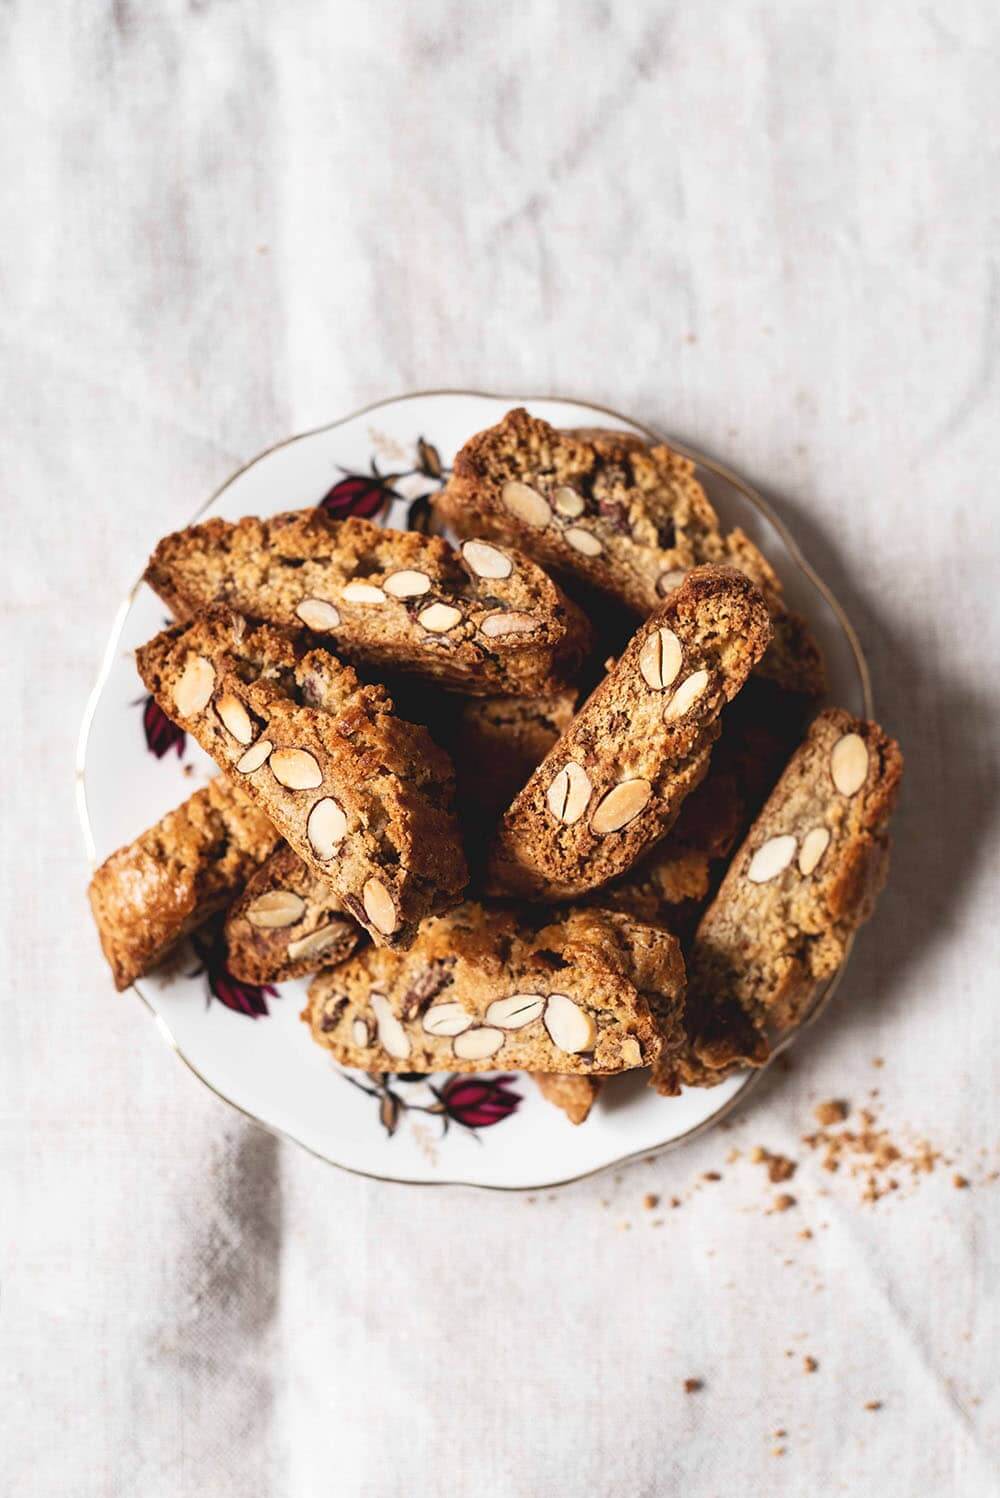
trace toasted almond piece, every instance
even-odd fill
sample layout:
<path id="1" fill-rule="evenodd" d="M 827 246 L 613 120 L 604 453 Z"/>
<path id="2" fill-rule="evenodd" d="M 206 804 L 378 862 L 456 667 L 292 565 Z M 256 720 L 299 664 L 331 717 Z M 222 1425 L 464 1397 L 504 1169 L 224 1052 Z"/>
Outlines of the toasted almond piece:
<path id="1" fill-rule="evenodd" d="M 411 1049 L 410 1040 L 403 1026 L 392 1010 L 391 1006 L 384 995 L 373 992 L 370 996 L 370 1001 L 376 1020 L 380 1045 L 393 1057 L 402 1059 L 409 1056 Z"/>
<path id="2" fill-rule="evenodd" d="M 358 1017 L 353 1020 L 351 1030 L 353 1044 L 359 1048 L 366 1048 L 370 1046 L 372 1038 L 372 1029 L 365 1019 Z"/>
<path id="3" fill-rule="evenodd" d="M 586 507 L 584 499 L 574 490 L 568 486 L 561 486 L 554 491 L 553 498 L 553 506 L 558 513 L 567 518 L 576 518 L 583 514 Z"/>
<path id="4" fill-rule="evenodd" d="M 620 1056 L 625 1068 L 636 1068 L 641 1067 L 643 1063 L 640 1045 L 636 1037 L 629 1035 L 623 1038 L 620 1045 Z"/>
<path id="5" fill-rule="evenodd" d="M 346 602 L 371 605 L 378 605 L 386 602 L 386 595 L 381 587 L 358 580 L 347 583 L 341 590 L 341 597 Z"/>
<path id="6" fill-rule="evenodd" d="M 441 1037 L 453 1037 L 461 1034 L 473 1024 L 473 1016 L 466 1011 L 459 1002 L 445 1002 L 430 1007 L 423 1016 L 422 1027 L 428 1034 Z"/>
<path id="7" fill-rule="evenodd" d="M 708 684 L 709 676 L 707 670 L 701 669 L 688 676 L 679 686 L 664 708 L 663 717 L 664 721 L 675 721 L 683 716 L 703 694 Z"/>
<path id="8" fill-rule="evenodd" d="M 234 694 L 226 693 L 218 698 L 215 705 L 217 714 L 227 730 L 240 744 L 247 745 L 251 744 L 254 732 L 251 719 L 243 703 Z"/>
<path id="9" fill-rule="evenodd" d="M 503 1045 L 506 1038 L 502 1030 L 486 1027 L 478 1027 L 466 1031 L 455 1038 L 453 1042 L 453 1052 L 456 1057 L 463 1060 L 478 1060 L 485 1059 L 495 1054 Z"/>
<path id="10" fill-rule="evenodd" d="M 336 920 L 318 928 L 304 937 L 289 943 L 287 950 L 289 959 L 293 961 L 318 956 L 327 950 L 337 940 L 348 935 L 351 929 L 349 922 Z"/>
<path id="11" fill-rule="evenodd" d="M 501 501 L 509 511 L 528 525 L 540 528 L 548 524 L 551 518 L 551 512 L 549 504 L 539 492 L 523 482 L 508 480 L 503 486 L 501 493 Z"/>
<path id="12" fill-rule="evenodd" d="M 299 603 L 295 611 L 297 616 L 308 628 L 320 632 L 328 631 L 336 628 L 340 623 L 340 614 L 335 605 L 326 600 L 314 597 L 307 597 Z"/>
<path id="13" fill-rule="evenodd" d="M 556 818 L 567 825 L 573 825 L 584 813 L 592 793 L 592 783 L 584 768 L 574 761 L 569 761 L 556 775 L 550 785 L 546 794 L 549 809 Z"/>
<path id="14" fill-rule="evenodd" d="M 435 602 L 423 609 L 417 616 L 417 621 L 423 628 L 432 633 L 446 633 L 462 622 L 462 613 L 458 608 L 439 602 Z"/>
<path id="15" fill-rule="evenodd" d="M 505 579 L 511 575 L 513 570 L 513 562 L 502 550 L 488 543 L 473 539 L 464 542 L 461 549 L 462 555 L 470 570 L 478 577 L 492 579 Z"/>
<path id="16" fill-rule="evenodd" d="M 541 621 L 537 617 L 518 611 L 508 611 L 488 615 L 479 626 L 481 634 L 493 638 L 516 634 L 530 633 L 541 625 Z"/>
<path id="17" fill-rule="evenodd" d="M 262 738 L 248 748 L 241 758 L 237 762 L 235 768 L 240 774 L 250 774 L 257 770 L 265 763 L 272 752 L 273 746 L 272 742 L 266 738 Z"/>
<path id="18" fill-rule="evenodd" d="M 554 993 L 549 996 L 545 1006 L 544 1025 L 553 1044 L 559 1049 L 569 1054 L 575 1054 L 592 1049 L 596 1039 L 596 1025 L 592 1016 L 568 996 L 561 993 Z"/>
<path id="19" fill-rule="evenodd" d="M 747 869 L 747 877 L 751 883 L 760 884 L 768 882 L 790 865 L 796 853 L 797 841 L 795 836 L 786 834 L 772 837 L 760 846 L 753 855 Z"/>
<path id="20" fill-rule="evenodd" d="M 396 929 L 398 922 L 396 907 L 388 889 L 379 879 L 372 877 L 365 882 L 362 894 L 363 906 L 372 925 L 383 935 L 391 935 Z"/>
<path id="21" fill-rule="evenodd" d="M 673 631 L 665 627 L 659 627 L 649 636 L 642 647 L 639 658 L 640 671 L 647 684 L 654 690 L 663 690 L 672 685 L 680 670 L 682 661 L 682 650 L 679 639 Z"/>
<path id="22" fill-rule="evenodd" d="M 322 785 L 323 778 L 318 762 L 310 752 L 300 748 L 278 748 L 270 754 L 269 765 L 274 777 L 281 785 L 293 790 L 315 789 Z"/>
<path id="23" fill-rule="evenodd" d="M 290 890 L 276 889 L 261 894 L 247 909 L 246 916 L 252 926 L 262 929 L 276 929 L 289 926 L 299 921 L 305 912 L 305 901 L 296 893 Z"/>
<path id="24" fill-rule="evenodd" d="M 830 841 L 831 835 L 829 829 L 823 826 L 819 826 L 810 830 L 803 838 L 798 858 L 798 865 L 801 875 L 808 876 L 815 870 L 823 856 Z"/>
<path id="25" fill-rule="evenodd" d="M 203 711 L 211 697 L 215 682 L 215 669 L 207 658 L 196 655 L 188 655 L 184 668 L 173 689 L 173 701 L 178 714 L 183 717 L 191 717 Z"/>
<path id="26" fill-rule="evenodd" d="M 686 569 L 678 568 L 668 570 L 661 573 L 657 581 L 657 591 L 663 596 L 671 592 L 683 582 L 686 575 Z"/>
<path id="27" fill-rule="evenodd" d="M 609 834 L 620 830 L 642 812 L 651 798 L 652 788 L 649 780 L 637 778 L 621 782 L 608 791 L 598 804 L 590 820 L 591 831 L 599 835 Z"/>
<path id="28" fill-rule="evenodd" d="M 846 797 L 852 797 L 865 782 L 868 772 L 868 751 L 863 739 L 857 733 L 850 733 L 841 737 L 834 746 L 831 753 L 830 766 L 832 778 L 837 791 Z"/>
<path id="29" fill-rule="evenodd" d="M 385 592 L 398 599 L 403 599 L 421 596 L 430 590 L 431 580 L 427 574 L 419 570 L 403 569 L 391 574 L 384 579 L 383 585 Z"/>
<path id="30" fill-rule="evenodd" d="M 546 1000 L 541 995 L 529 993 L 519 993 L 492 1002 L 488 1007 L 484 1017 L 487 1024 L 494 1025 L 506 1030 L 518 1030 L 538 1019 L 544 1010 Z"/>
<path id="31" fill-rule="evenodd" d="M 596 557 L 604 551 L 603 543 L 589 531 L 580 527 L 571 527 L 564 532 L 564 538 L 568 545 L 581 554 L 588 557 Z"/>
<path id="32" fill-rule="evenodd" d="M 337 846 L 345 836 L 347 829 L 347 818 L 342 808 L 333 798 L 325 797 L 315 802 L 309 814 L 306 829 L 308 839 L 316 857 L 322 861 L 328 861 L 333 857 Z"/>

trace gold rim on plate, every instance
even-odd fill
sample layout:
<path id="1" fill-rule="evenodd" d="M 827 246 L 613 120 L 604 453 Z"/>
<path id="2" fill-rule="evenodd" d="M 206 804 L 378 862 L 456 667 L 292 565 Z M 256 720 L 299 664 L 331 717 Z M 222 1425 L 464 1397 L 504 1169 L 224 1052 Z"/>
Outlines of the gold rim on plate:
<path id="1" fill-rule="evenodd" d="M 865 716 L 875 717 L 869 668 L 853 625 L 830 588 L 807 561 L 786 526 L 757 491 L 725 465 L 614 410 L 590 402 L 559 396 L 519 396 L 461 389 L 433 389 L 372 402 L 343 417 L 276 442 L 233 471 L 196 511 L 188 523 L 193 525 L 243 473 L 277 450 L 339 427 L 382 408 L 429 397 L 460 396 L 527 405 L 543 400 L 564 402 L 637 428 L 651 442 L 661 441 L 737 489 L 780 535 L 791 557 L 830 607 L 851 648 L 861 685 Z M 662 1155 L 701 1136 L 732 1115 L 764 1077 L 771 1065 L 825 1010 L 841 982 L 854 942 L 850 937 L 841 966 L 814 999 L 806 1014 L 775 1048 L 765 1066 L 748 1074 L 740 1088 L 714 1113 L 677 1137 L 629 1153 L 571 1177 L 532 1185 L 504 1185 L 461 1180 L 407 1180 L 367 1171 L 339 1162 L 280 1127 L 257 1117 L 210 1082 L 181 1050 L 167 1024 L 137 982 L 130 985 L 156 1023 L 160 1033 L 172 1051 L 209 1092 L 273 1137 L 288 1141 L 331 1166 L 361 1178 L 410 1187 L 455 1187 L 512 1193 L 568 1186 L 646 1157 Z M 77 745 L 75 772 L 77 809 L 91 866 L 96 866 L 96 847 L 90 822 L 84 779 L 87 745 L 98 702 L 111 669 L 125 620 L 143 580 L 139 577 L 118 608 L 96 680 L 86 704 Z"/>

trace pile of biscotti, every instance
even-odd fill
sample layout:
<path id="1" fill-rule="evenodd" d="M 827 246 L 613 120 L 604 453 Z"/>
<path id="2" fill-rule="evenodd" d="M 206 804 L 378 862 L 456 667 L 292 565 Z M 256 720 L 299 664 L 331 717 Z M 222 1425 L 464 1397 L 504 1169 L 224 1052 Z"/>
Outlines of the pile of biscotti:
<path id="1" fill-rule="evenodd" d="M 340 1065 L 378 1073 L 522 1069 L 575 1123 L 585 1120 L 604 1078 L 646 1066 L 659 1093 L 714 1084 L 742 1065 L 761 1066 L 841 962 L 851 934 L 869 915 L 888 868 L 888 823 L 903 770 L 899 748 L 877 725 L 819 705 L 825 688 L 822 658 L 805 622 L 787 609 L 776 574 L 743 532 L 724 532 L 686 457 L 621 433 L 557 430 L 519 409 L 465 443 L 435 509 L 460 544 L 312 509 L 234 523 L 211 519 L 161 541 L 145 578 L 179 621 L 137 651 L 138 671 L 158 706 L 214 759 L 222 775 L 97 869 L 89 894 L 106 956 L 122 989 L 223 909 L 230 973 L 255 984 L 314 974 L 303 1019 Z"/>

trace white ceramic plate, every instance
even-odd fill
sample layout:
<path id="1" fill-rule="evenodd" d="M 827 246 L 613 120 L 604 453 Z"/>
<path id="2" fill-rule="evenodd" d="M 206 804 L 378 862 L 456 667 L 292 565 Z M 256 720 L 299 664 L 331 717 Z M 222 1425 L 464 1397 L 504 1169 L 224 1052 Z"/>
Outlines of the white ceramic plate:
<path id="1" fill-rule="evenodd" d="M 574 1127 L 522 1076 L 385 1080 L 381 1085 L 341 1070 L 313 1043 L 298 1017 L 306 992 L 301 982 L 263 993 L 227 981 L 210 944 L 186 950 L 163 971 L 135 985 L 174 1050 L 213 1091 L 253 1119 L 345 1169 L 383 1179 L 523 1189 L 556 1185 L 688 1139 L 729 1113 L 754 1079 L 740 1076 L 713 1090 L 690 1090 L 677 1099 L 661 1099 L 644 1085 L 641 1073 L 609 1084 L 584 1127 Z M 557 426 L 602 426 L 654 435 L 615 413 L 581 403 L 437 391 L 388 401 L 269 449 L 234 475 L 198 513 L 234 519 L 325 503 L 336 513 L 375 513 L 387 524 L 404 527 L 418 516 L 465 439 L 520 403 Z M 162 603 L 141 583 L 120 609 L 81 731 L 78 765 L 79 807 L 89 854 L 96 863 L 133 838 L 210 778 L 213 768 L 202 751 L 147 709 L 132 653 L 166 622 Z M 832 700 L 857 713 L 872 713 L 866 667 L 849 621 L 758 495 L 723 467 L 692 453 L 700 477 L 726 526 L 740 525 L 762 549 L 782 577 L 791 606 L 808 617 L 827 656 Z"/>

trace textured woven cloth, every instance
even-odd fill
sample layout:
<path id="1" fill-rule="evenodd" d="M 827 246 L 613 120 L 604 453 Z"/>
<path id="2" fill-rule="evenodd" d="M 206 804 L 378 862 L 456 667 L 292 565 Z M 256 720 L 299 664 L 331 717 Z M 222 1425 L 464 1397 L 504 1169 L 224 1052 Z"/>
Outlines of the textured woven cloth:
<path id="1" fill-rule="evenodd" d="M 2 900 L 6 986 L 0 1066 L 0 1447 L 6 1484 L 22 1498 L 223 1498 L 613 1495 L 992 1494 L 1000 1490 L 1000 1390 L 996 1376 L 1000 1202 L 997 799 L 998 521 L 998 13 L 986 0 L 925 5 L 633 4 L 299 3 L 151 0 L 79 5 L 8 0 L 0 16 L 0 219 L 4 739 Z M 263 446 L 387 395 L 442 385 L 566 394 L 613 406 L 719 457 L 763 488 L 856 622 L 872 666 L 879 714 L 909 760 L 891 883 L 835 1005 L 730 1127 L 674 1154 L 539 1197 L 393 1187 L 353 1179 L 264 1134 L 213 1097 L 174 1059 L 134 996 L 115 997 L 90 925 L 71 776 L 75 735 L 113 614 L 153 542 Z M 828 1170 L 812 1109 L 831 1097 L 851 1104 L 838 1171 Z"/>

